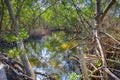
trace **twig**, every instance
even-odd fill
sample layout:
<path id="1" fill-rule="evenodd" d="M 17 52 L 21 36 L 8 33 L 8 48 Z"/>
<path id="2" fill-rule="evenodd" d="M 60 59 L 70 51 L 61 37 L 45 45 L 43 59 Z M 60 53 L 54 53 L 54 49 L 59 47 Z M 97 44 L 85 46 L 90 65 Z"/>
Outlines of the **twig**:
<path id="1" fill-rule="evenodd" d="M 106 61 L 111 62 L 113 62 L 115 64 L 120 64 L 120 62 L 115 60 L 107 59 L 106 60 Z"/>
<path id="2" fill-rule="evenodd" d="M 110 47 L 115 49 L 120 50 L 120 48 L 115 46 L 113 46 L 107 43 L 103 43 L 106 45 Z"/>
<path id="3" fill-rule="evenodd" d="M 50 75 L 44 74 L 45 73 L 35 71 L 35 74 L 37 74 L 47 77 Z"/>
<path id="4" fill-rule="evenodd" d="M 98 71 L 102 69 L 103 66 L 100 67 L 93 71 L 93 75 L 94 74 Z"/>
<path id="5" fill-rule="evenodd" d="M 105 32 L 99 31 L 102 33 L 111 38 L 115 41 L 120 45 L 120 42 L 111 35 Z"/>
<path id="6" fill-rule="evenodd" d="M 96 78 L 100 78 L 100 79 L 104 76 L 100 76 L 92 75 L 88 77 Z"/>
<path id="7" fill-rule="evenodd" d="M 50 75 L 40 72 L 35 71 L 35 74 L 38 74 L 43 76 L 47 78 L 46 79 L 50 78 L 48 79 L 53 80 L 56 79 Z"/>
<path id="8" fill-rule="evenodd" d="M 90 63 L 91 66 L 96 70 L 97 70 L 97 67 L 92 63 Z"/>
<path id="9" fill-rule="evenodd" d="M 114 69 L 113 68 L 109 68 L 110 70 L 115 71 L 120 73 L 120 70 Z"/>
<path id="10" fill-rule="evenodd" d="M 34 79 L 24 74 L 20 73 L 17 72 L 13 67 L 9 66 L 18 76 L 22 76 L 26 77 L 31 80 L 35 80 Z"/>

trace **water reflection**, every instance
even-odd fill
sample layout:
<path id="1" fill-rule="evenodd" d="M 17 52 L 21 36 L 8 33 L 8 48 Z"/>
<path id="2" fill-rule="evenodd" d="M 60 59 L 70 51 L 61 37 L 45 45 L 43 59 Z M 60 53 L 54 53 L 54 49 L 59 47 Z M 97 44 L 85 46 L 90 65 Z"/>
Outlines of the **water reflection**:
<path id="1" fill-rule="evenodd" d="M 32 43 L 28 43 L 26 46 L 26 48 L 29 54 L 27 55 L 31 58 L 30 59 L 36 58 L 34 60 L 36 61 L 31 60 L 33 61 L 30 60 L 35 71 L 50 75 L 51 75 L 51 76 L 56 78 L 56 80 L 68 80 L 68 77 L 70 73 L 75 72 L 78 74 L 81 74 L 80 68 L 78 62 L 70 59 L 69 57 L 72 55 L 65 52 L 64 53 L 62 52 L 50 52 L 48 48 L 41 47 L 43 46 L 41 45 L 45 42 L 40 43 L 42 44 L 38 43 L 34 43 L 34 42 Z M 45 76 L 39 75 L 37 75 L 37 80 L 51 80 L 49 79 L 45 79 Z M 70 53 L 73 51 L 68 52 Z M 33 62 L 35 63 L 32 63 Z"/>

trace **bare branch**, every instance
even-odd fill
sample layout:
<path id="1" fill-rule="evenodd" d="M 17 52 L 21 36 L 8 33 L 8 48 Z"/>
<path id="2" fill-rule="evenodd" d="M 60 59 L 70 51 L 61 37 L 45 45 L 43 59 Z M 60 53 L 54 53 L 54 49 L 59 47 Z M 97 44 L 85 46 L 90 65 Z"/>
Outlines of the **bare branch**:
<path id="1" fill-rule="evenodd" d="M 109 37 L 119 44 L 120 46 L 120 42 L 111 35 L 107 33 L 103 32 L 100 33 L 102 33 Z"/>
<path id="2" fill-rule="evenodd" d="M 116 80 L 120 80 L 120 78 L 119 78 L 115 75 L 107 68 L 103 68 L 104 71 L 110 75 Z"/>

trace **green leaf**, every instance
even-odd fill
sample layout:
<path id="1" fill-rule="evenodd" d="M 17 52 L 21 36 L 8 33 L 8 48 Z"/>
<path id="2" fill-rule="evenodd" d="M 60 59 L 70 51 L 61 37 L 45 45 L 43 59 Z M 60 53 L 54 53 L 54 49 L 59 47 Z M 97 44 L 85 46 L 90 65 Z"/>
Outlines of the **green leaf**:
<path id="1" fill-rule="evenodd" d="M 78 75 L 74 72 L 69 75 L 69 80 L 78 80 L 78 78 L 82 77 L 82 75 Z"/>

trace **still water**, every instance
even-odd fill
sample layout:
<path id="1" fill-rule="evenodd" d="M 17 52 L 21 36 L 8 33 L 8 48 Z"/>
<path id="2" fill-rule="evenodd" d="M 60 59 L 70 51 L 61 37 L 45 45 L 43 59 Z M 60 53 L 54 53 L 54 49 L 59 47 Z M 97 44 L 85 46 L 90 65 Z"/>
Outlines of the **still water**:
<path id="1" fill-rule="evenodd" d="M 29 43 L 26 47 L 26 48 L 28 52 L 29 53 L 31 54 L 28 54 L 29 58 L 30 56 L 32 60 L 36 60 L 35 61 L 31 61 L 33 67 L 35 71 L 40 72 L 44 74 L 51 75 L 51 76 L 56 78 L 56 80 L 70 80 L 68 79 L 69 75 L 73 72 L 77 72 L 75 73 L 79 74 L 81 73 L 79 68 L 77 62 L 70 60 L 68 54 L 72 52 L 70 51 L 58 52 L 56 51 L 50 52 L 48 48 L 43 47 L 42 44 L 44 44 L 44 41 L 41 42 L 37 43 Z M 51 80 L 49 79 L 45 79 L 45 77 L 41 75 L 37 75 L 37 80 Z M 78 78 L 77 80 L 79 80 Z M 34 58 L 36 59 L 33 59 Z"/>

